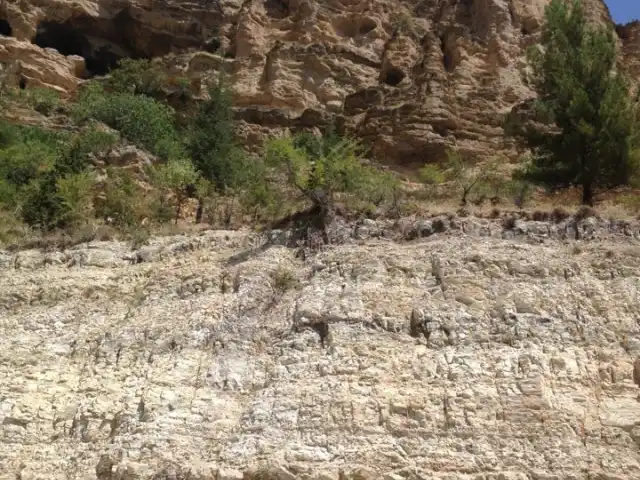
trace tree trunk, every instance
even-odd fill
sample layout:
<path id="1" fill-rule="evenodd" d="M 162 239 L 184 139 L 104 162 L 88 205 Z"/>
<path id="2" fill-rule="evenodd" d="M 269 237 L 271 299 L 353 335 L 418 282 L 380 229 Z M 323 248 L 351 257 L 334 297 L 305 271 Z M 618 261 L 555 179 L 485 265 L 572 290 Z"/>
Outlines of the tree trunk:
<path id="1" fill-rule="evenodd" d="M 593 186 L 591 182 L 584 182 L 582 188 L 583 186 L 583 192 L 582 201 L 583 205 L 593 206 L 593 197 L 594 195 L 593 190 Z"/>
<path id="2" fill-rule="evenodd" d="M 198 199 L 198 204 L 195 219 L 195 223 L 197 224 L 201 223 L 203 214 L 203 204 L 202 199 Z"/>

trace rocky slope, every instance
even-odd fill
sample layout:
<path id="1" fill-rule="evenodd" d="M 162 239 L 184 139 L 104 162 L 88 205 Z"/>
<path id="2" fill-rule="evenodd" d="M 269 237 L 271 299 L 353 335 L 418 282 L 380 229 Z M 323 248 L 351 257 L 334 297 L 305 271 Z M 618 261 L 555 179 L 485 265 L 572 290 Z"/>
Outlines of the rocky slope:
<path id="1" fill-rule="evenodd" d="M 156 58 L 172 54 L 165 62 L 176 71 L 199 80 L 224 67 L 233 87 L 246 142 L 257 142 L 265 132 L 291 127 L 319 126 L 333 117 L 370 143 L 380 160 L 408 166 L 439 158 L 447 145 L 456 145 L 464 154 L 488 156 L 510 147 L 502 138 L 501 117 L 515 105 L 533 95 L 520 79 L 524 48 L 536 40 L 546 0 L 216 0 L 45 0 L 6 0 L 0 7 L 0 61 L 15 61 L 13 79 L 29 86 L 47 85 L 73 92 L 82 78 L 105 72 L 117 59 L 126 56 Z M 640 41 L 636 35 L 622 35 L 625 61 L 635 64 Z M 585 0 L 594 21 L 611 22 L 602 0 Z"/>
<path id="2" fill-rule="evenodd" d="M 102 480 L 379 479 L 630 480 L 640 478 L 640 308 L 640 224 L 590 219 L 557 223 L 517 221 L 506 228 L 497 220 L 444 217 L 392 227 L 369 220 L 353 227 L 350 242 L 301 257 L 298 250 L 282 246 L 287 232 L 271 233 L 268 240 L 248 233 L 211 231 L 197 236 L 158 239 L 136 251 L 118 242 L 94 242 L 59 252 L 0 252 L 0 394 L 0 478 L 29 480 L 98 479 Z"/>

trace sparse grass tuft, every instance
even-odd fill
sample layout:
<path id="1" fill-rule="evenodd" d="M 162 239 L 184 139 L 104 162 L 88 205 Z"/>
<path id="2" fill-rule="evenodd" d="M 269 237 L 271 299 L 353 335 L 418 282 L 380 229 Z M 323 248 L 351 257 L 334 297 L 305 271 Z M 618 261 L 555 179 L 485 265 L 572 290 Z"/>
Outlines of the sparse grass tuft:
<path id="1" fill-rule="evenodd" d="M 300 282 L 291 269 L 280 265 L 275 271 L 271 272 L 270 276 L 271 276 L 272 287 L 277 293 L 282 294 L 286 293 L 288 291 L 299 288 Z"/>
<path id="2" fill-rule="evenodd" d="M 140 227 L 138 228 L 132 228 L 128 230 L 127 234 L 127 238 L 130 243 L 132 250 L 136 250 L 141 247 L 148 244 L 151 234 L 148 228 Z"/>

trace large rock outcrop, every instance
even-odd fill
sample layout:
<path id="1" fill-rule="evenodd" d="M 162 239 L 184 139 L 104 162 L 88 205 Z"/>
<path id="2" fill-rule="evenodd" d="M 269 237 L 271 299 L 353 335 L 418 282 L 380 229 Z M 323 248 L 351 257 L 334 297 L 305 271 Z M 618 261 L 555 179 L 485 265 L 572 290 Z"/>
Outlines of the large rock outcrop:
<path id="1" fill-rule="evenodd" d="M 243 480 L 400 480 L 439 479 L 443 480 L 640 479 L 640 391 L 639 224 L 590 219 L 557 223 L 489 220 L 443 217 L 390 227 L 369 220 L 353 227 L 354 241 L 303 257 L 282 244 L 287 232 L 270 234 L 271 243 L 242 232 L 205 232 L 198 236 L 157 239 L 136 251 L 118 242 L 94 242 L 62 251 L 0 252 L 0 478 L 28 480 Z M 400 233 L 411 242 L 392 241 Z"/>
<path id="2" fill-rule="evenodd" d="M 46 85 L 73 92 L 82 77 L 104 73 L 122 56 L 155 58 L 175 53 L 166 63 L 194 77 L 209 77 L 214 69 L 225 68 L 234 91 L 246 141 L 258 141 L 265 132 L 278 128 L 322 125 L 333 117 L 371 144 L 378 159 L 405 167 L 440 157 L 447 145 L 456 145 L 464 154 L 485 156 L 510 147 L 503 141 L 501 120 L 504 113 L 533 94 L 520 80 L 524 48 L 536 40 L 547 0 L 219 0 L 211 1 L 153 0 L 28 0 L 4 2 L 0 7 L 1 30 L 6 36 L 0 38 L 0 61 L 17 60 L 17 70 L 29 86 Z M 588 11 L 596 22 L 611 22 L 603 0 L 587 0 Z M 630 42 L 624 45 L 624 58 L 631 64 L 637 61 L 634 35 L 621 35 Z"/>
<path id="3" fill-rule="evenodd" d="M 623 65 L 636 80 L 640 77 L 640 21 L 635 21 L 624 25 L 621 25 L 616 28 L 618 34 L 622 42 Z"/>

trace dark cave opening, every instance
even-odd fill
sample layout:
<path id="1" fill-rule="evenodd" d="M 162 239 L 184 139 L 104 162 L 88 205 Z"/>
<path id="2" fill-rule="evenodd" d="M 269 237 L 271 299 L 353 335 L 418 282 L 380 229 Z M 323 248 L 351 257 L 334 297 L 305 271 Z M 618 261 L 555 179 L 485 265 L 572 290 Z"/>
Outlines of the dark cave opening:
<path id="1" fill-rule="evenodd" d="M 404 79 L 406 75 L 401 69 L 394 67 L 390 67 L 385 71 L 383 72 L 382 77 L 382 81 L 388 85 L 392 86 L 396 86 L 400 84 Z"/>
<path id="2" fill-rule="evenodd" d="M 67 24 L 60 24 L 55 22 L 43 21 L 38 26 L 36 35 L 33 40 L 32 43 L 43 48 L 52 48 L 64 55 L 72 55 L 87 56 L 91 50 L 91 46 L 86 36 L 72 26 Z"/>
<path id="3" fill-rule="evenodd" d="M 90 25 L 83 25 L 80 20 L 77 25 L 71 21 L 63 23 L 48 21 L 43 21 L 38 24 L 37 32 L 32 43 L 43 48 L 53 48 L 65 56 L 76 55 L 84 58 L 88 77 L 99 75 L 104 75 L 117 66 L 119 59 L 125 56 L 121 52 L 117 53 L 112 50 L 120 50 L 117 46 L 105 40 L 87 35 Z"/>
<path id="4" fill-rule="evenodd" d="M 3 36 L 11 36 L 12 34 L 12 30 L 11 26 L 7 20 L 2 18 L 0 18 L 0 35 Z"/>
<path id="5" fill-rule="evenodd" d="M 359 27 L 358 32 L 361 35 L 365 35 L 370 32 L 377 28 L 377 24 L 376 21 L 370 18 L 366 17 L 365 17 L 361 19 Z"/>
<path id="6" fill-rule="evenodd" d="M 265 10 L 270 17 L 278 19 L 284 19 L 290 15 L 290 9 L 288 0 L 266 0 L 264 3 Z"/>

